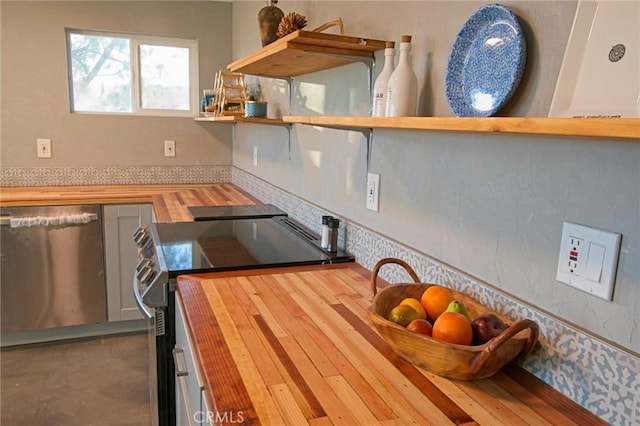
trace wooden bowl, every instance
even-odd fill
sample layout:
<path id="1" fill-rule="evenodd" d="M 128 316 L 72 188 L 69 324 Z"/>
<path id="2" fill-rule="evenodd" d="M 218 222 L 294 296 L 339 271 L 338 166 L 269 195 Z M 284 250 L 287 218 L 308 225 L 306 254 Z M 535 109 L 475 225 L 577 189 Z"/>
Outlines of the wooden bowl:
<path id="1" fill-rule="evenodd" d="M 376 264 L 371 275 L 371 289 L 375 299 L 367 312 L 373 324 L 384 339 L 400 357 L 417 366 L 443 377 L 465 381 L 482 379 L 492 376 L 517 356 L 523 357 L 530 351 L 537 341 L 539 330 L 537 323 L 528 319 L 520 320 L 510 325 L 507 330 L 483 345 L 471 346 L 452 344 L 413 332 L 387 319 L 389 312 L 405 298 L 411 297 L 419 300 L 425 290 L 434 284 L 418 283 L 419 279 L 411 267 L 402 260 L 391 258 L 384 258 Z M 394 263 L 404 267 L 415 282 L 389 285 L 377 294 L 377 276 L 381 267 L 389 263 Z M 463 303 L 472 319 L 483 313 L 493 313 L 509 325 L 510 321 L 500 314 L 480 304 L 470 297 L 452 290 L 455 299 Z"/>

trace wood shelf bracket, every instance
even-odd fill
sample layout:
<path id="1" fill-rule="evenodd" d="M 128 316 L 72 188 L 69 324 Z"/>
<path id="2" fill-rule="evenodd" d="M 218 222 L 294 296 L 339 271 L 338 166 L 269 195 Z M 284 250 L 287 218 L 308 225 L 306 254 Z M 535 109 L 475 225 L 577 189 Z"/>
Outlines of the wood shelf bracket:
<path id="1" fill-rule="evenodd" d="M 366 173 L 365 178 L 368 179 L 368 174 L 370 170 L 371 158 L 372 154 L 373 144 L 374 135 L 373 128 L 367 128 L 365 129 L 361 129 L 361 132 L 367 141 L 366 164 Z"/>

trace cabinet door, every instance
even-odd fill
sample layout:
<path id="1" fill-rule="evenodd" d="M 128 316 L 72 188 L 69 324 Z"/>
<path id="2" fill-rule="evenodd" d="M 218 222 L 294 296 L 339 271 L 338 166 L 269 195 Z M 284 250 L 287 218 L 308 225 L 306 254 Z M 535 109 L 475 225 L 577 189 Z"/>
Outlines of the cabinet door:
<path id="1" fill-rule="evenodd" d="M 107 287 L 108 320 L 111 322 L 129 320 L 142 319 L 143 317 L 136 304 L 132 290 L 134 271 L 138 259 L 137 248 L 133 240 L 133 233 L 139 227 L 144 227 L 152 222 L 152 204 L 129 204 L 127 205 L 103 205 L 104 220 L 105 264 Z"/>
<path id="2" fill-rule="evenodd" d="M 213 426 L 217 424 L 215 421 L 215 414 L 210 408 L 207 401 L 207 392 L 204 388 L 201 394 L 201 398 L 202 410 L 203 414 L 201 420 L 202 420 L 201 425 L 204 426 Z"/>
<path id="3" fill-rule="evenodd" d="M 185 319 L 182 303 L 178 293 L 176 291 L 176 313 L 175 318 L 176 338 L 176 342 L 174 350 L 174 359 L 176 375 L 175 379 L 176 393 L 176 425 L 200 425 L 206 420 L 207 414 L 204 410 L 202 404 L 202 394 L 204 390 L 203 382 L 195 356 L 195 352 L 191 341 L 190 332 Z"/>

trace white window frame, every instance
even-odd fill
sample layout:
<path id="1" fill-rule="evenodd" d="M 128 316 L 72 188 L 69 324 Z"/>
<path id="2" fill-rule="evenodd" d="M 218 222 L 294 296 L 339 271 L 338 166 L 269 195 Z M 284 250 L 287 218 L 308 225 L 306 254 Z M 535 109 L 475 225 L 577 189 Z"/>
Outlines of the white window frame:
<path id="1" fill-rule="evenodd" d="M 66 28 L 67 69 L 70 112 L 80 114 L 119 115 L 163 116 L 170 117 L 198 117 L 200 109 L 198 59 L 198 42 L 194 39 L 172 37 L 156 36 L 104 31 L 83 30 Z M 125 38 L 130 40 L 131 67 L 132 77 L 132 112 L 83 111 L 76 111 L 74 107 L 73 82 L 70 38 L 72 34 Z M 140 73 L 140 45 L 153 45 L 185 48 L 189 49 L 189 110 L 152 109 L 142 107 L 142 92 Z"/>

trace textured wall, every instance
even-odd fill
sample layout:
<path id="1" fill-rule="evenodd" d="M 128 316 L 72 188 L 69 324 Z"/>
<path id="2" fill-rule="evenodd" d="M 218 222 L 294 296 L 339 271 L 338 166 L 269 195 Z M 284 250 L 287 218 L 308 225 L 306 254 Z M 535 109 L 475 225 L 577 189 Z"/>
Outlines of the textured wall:
<path id="1" fill-rule="evenodd" d="M 231 128 L 194 122 L 193 118 L 153 117 L 83 114 L 70 114 L 66 62 L 65 27 L 83 29 L 117 31 L 168 36 L 197 38 L 199 43 L 199 76 L 201 88 L 212 87 L 215 71 L 225 68 L 231 57 L 231 4 L 214 2 L 89 1 L 22 2 L 2 1 L 0 5 L 2 24 L 2 152 L 2 167 L 33 167 L 162 165 L 229 165 L 231 161 Z M 36 159 L 36 138 L 51 138 L 53 155 L 51 159 Z M 164 158 L 163 143 L 166 138 L 176 140 L 176 158 Z"/>
<path id="2" fill-rule="evenodd" d="M 640 249 L 640 143 L 599 139 L 413 131 L 374 130 L 370 170 L 381 174 L 380 213 L 365 210 L 365 190 L 367 147 L 362 134 L 300 125 L 292 128 L 290 148 L 286 129 L 252 125 L 238 126 L 234 150 L 235 166 L 320 207 L 336 213 L 477 278 L 588 332 L 636 352 L 640 352 L 639 324 L 640 312 Z M 421 85 L 424 113 L 440 116 L 450 116 L 444 90 L 444 78 L 449 50 L 462 23 L 482 4 L 478 2 L 288 2 L 280 5 L 286 13 L 294 10 L 308 16 L 311 28 L 341 15 L 348 35 L 399 40 L 401 34 L 414 35 L 414 67 Z M 576 6 L 576 2 L 505 2 L 518 15 L 526 33 L 529 52 L 525 76 L 516 96 L 500 114 L 523 116 L 547 116 Z M 562 221 L 582 223 L 624 234 L 613 303 L 607 302 L 555 281 Z M 357 64 L 294 79 L 293 115 L 366 115 L 369 107 L 365 67 Z M 234 60 L 260 47 L 257 25 L 251 25 L 262 2 L 234 2 Z M 285 113 L 290 109 L 280 81 L 265 80 L 269 98 Z M 258 146 L 258 168 L 252 165 L 253 146 Z"/>
<path id="3" fill-rule="evenodd" d="M 501 312 L 512 320 L 530 318 L 537 322 L 540 328 L 539 343 L 520 365 L 545 382 L 613 425 L 636 425 L 640 416 L 640 406 L 637 402 L 638 396 L 638 373 L 640 369 L 640 358 L 600 340 L 518 300 L 505 296 L 502 292 L 435 260 L 353 222 L 342 220 L 339 232 L 339 246 L 343 246 L 356 257 L 358 262 L 370 270 L 383 256 L 403 259 L 414 268 L 421 281 L 444 285 L 469 295 L 484 305 Z M 288 212 L 290 216 L 320 234 L 320 216 L 327 214 L 337 214 L 301 200 L 297 197 L 237 168 L 232 169 L 232 182 L 264 202 L 273 204 Z M 393 283 L 411 281 L 403 268 L 387 265 L 380 270 L 381 277 Z"/>

